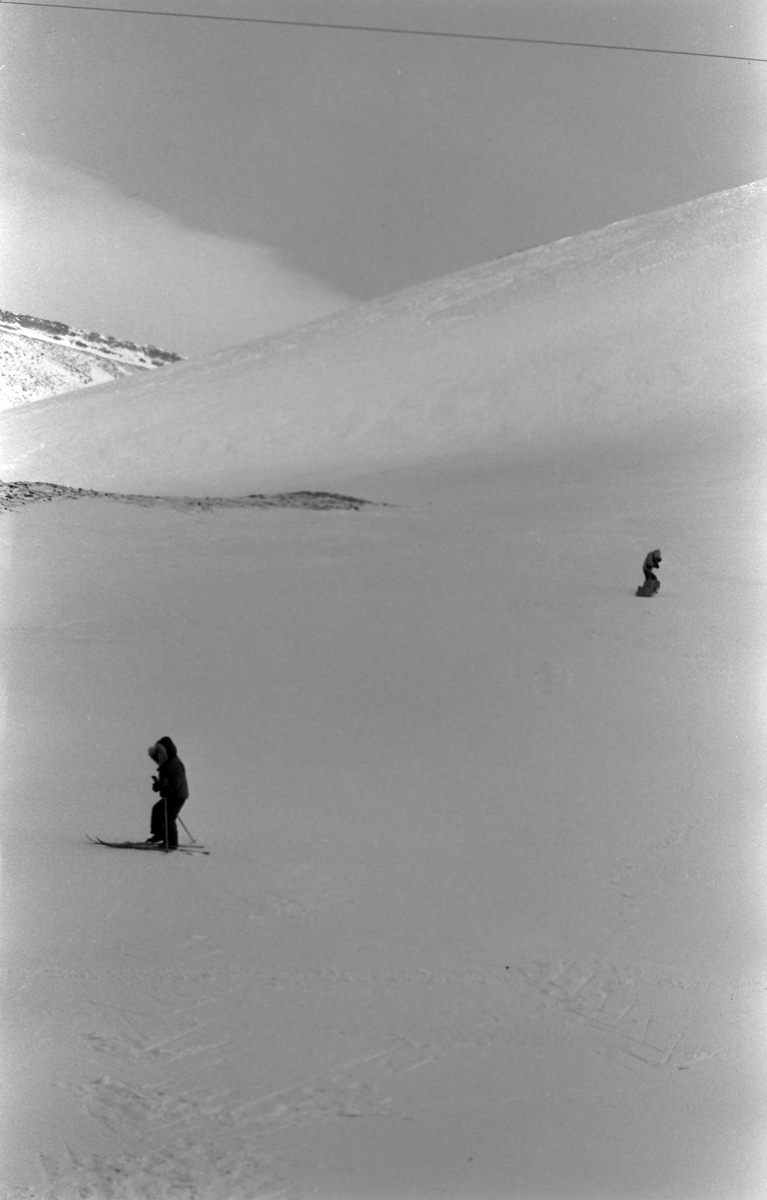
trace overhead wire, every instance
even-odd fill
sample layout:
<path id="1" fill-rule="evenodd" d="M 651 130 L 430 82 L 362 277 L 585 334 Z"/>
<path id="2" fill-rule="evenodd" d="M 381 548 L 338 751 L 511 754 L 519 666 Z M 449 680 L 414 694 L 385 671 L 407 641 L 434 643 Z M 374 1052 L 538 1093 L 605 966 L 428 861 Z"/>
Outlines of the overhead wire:
<path id="1" fill-rule="evenodd" d="M 347 31 L 494 42 L 594 49 L 761 63 L 767 62 L 767 58 L 723 53 L 544 38 L 536 38 L 497 34 L 489 34 L 372 26 L 347 23 L 291 20 L 284 18 L 274 18 L 221 14 L 162 11 L 113 6 L 59 3 L 54 0 L 0 0 L 0 7 L 7 6 L 112 13 L 172 18 L 235 22 L 262 25 Z"/>

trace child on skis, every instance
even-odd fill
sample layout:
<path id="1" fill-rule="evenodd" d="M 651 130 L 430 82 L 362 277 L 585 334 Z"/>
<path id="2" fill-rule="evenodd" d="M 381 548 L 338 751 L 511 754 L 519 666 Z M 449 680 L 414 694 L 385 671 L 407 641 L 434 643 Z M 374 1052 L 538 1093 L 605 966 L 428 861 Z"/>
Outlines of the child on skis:
<path id="1" fill-rule="evenodd" d="M 178 848 L 178 834 L 176 822 L 181 809 L 189 796 L 189 792 L 184 765 L 178 757 L 176 746 L 170 737 L 162 737 L 147 752 L 158 767 L 158 773 L 153 778 L 153 791 L 160 793 L 160 800 L 153 806 L 151 816 L 151 835 L 146 844 L 162 843 L 170 851 Z"/>

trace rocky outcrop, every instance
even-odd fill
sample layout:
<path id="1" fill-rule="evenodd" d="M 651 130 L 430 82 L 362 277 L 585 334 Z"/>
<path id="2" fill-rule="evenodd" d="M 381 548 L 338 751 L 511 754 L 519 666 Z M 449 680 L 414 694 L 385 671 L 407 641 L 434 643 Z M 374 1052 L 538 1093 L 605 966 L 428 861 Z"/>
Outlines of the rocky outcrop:
<path id="1" fill-rule="evenodd" d="M 33 401 L 103 383 L 179 361 L 181 356 L 150 346 L 138 346 L 129 341 L 120 341 L 112 337 L 71 328 L 62 323 L 0 310 L 0 409 L 12 408 Z"/>

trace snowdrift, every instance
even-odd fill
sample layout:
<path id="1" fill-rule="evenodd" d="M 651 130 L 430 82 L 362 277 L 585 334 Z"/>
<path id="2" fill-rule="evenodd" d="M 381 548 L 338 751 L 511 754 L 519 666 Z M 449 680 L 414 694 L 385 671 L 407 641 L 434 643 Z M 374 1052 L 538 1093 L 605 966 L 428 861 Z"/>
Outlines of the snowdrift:
<path id="1" fill-rule="evenodd" d="M 294 331 L 138 377 L 0 415 L 0 478 L 50 481 L 77 487 L 163 494 L 232 495 L 276 487 L 323 486 L 344 473 L 475 451 L 573 447 L 600 436 L 630 438 L 650 429 L 657 435 L 679 421 L 708 426 L 757 413 L 767 373 L 767 181 L 761 181 L 483 265 L 337 314 Z"/>

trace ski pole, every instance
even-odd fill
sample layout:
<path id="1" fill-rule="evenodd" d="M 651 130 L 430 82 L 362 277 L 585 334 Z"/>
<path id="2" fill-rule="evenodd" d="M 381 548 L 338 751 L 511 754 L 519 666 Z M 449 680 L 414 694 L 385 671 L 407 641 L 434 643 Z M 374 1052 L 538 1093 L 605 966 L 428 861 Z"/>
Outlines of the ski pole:
<path id="1" fill-rule="evenodd" d="M 178 819 L 184 830 L 192 843 L 196 843 L 196 839 L 194 839 L 187 827 L 179 815 Z"/>

